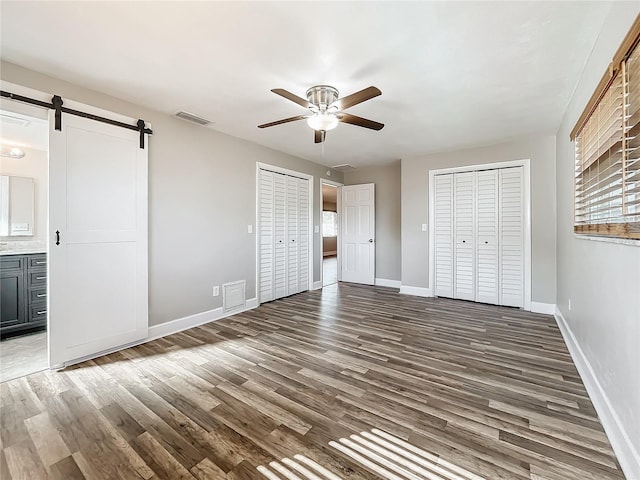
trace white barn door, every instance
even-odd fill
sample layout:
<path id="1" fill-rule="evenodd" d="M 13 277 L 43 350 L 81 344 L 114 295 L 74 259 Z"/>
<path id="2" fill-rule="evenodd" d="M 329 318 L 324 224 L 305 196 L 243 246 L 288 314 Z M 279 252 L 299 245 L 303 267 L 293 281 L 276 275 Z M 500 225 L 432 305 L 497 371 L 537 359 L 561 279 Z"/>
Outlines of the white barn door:
<path id="1" fill-rule="evenodd" d="M 147 148 L 140 149 L 138 132 L 66 114 L 62 115 L 62 131 L 54 130 L 53 111 L 50 120 L 50 284 L 49 324 L 50 340 L 50 366 L 56 367 L 146 338 L 148 334 L 148 286 L 147 179 L 148 161 Z"/>
<path id="2" fill-rule="evenodd" d="M 342 201 L 341 208 L 342 212 L 341 245 L 341 281 L 373 285 L 375 281 L 375 197 L 374 184 L 366 184 L 346 186 L 342 186 Z"/>

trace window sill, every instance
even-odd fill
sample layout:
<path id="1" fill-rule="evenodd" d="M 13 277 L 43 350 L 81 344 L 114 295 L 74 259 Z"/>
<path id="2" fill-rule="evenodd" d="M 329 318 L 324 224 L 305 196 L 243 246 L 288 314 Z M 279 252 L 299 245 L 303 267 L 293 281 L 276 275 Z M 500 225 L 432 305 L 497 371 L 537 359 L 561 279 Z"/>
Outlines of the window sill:
<path id="1" fill-rule="evenodd" d="M 615 238 L 611 237 L 598 236 L 579 234 L 574 234 L 574 238 L 582 240 L 596 241 L 601 242 L 618 244 L 634 246 L 640 246 L 640 240 L 632 239 Z"/>

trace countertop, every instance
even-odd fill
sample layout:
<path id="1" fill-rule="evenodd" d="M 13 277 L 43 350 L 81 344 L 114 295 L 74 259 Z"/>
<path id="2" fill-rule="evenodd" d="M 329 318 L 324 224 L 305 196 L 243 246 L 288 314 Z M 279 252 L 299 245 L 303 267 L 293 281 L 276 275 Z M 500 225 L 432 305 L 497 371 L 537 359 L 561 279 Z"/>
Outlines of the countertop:
<path id="1" fill-rule="evenodd" d="M 33 254 L 46 253 L 46 246 L 39 242 L 2 242 L 0 245 L 0 256 Z"/>

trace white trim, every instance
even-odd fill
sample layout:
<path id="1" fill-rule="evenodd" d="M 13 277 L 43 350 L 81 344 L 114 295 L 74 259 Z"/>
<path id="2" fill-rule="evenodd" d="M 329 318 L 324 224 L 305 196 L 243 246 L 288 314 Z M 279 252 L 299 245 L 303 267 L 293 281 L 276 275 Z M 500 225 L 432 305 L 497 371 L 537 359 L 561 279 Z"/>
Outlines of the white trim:
<path id="1" fill-rule="evenodd" d="M 323 257 L 328 256 L 332 256 L 337 255 L 337 251 L 328 251 L 324 252 L 324 250 L 322 255 Z"/>
<path id="2" fill-rule="evenodd" d="M 581 240 L 595 241 L 609 243 L 620 244 L 634 246 L 640 246 L 640 240 L 632 239 L 619 238 L 603 236 L 598 236 L 579 234 L 574 234 L 574 238 Z"/>
<path id="3" fill-rule="evenodd" d="M 399 293 L 402 294 L 417 296 L 424 297 L 433 297 L 433 293 L 431 288 L 427 288 L 410 286 L 401 285 L 400 287 Z"/>
<path id="4" fill-rule="evenodd" d="M 325 257 L 325 252 L 323 252 L 323 221 L 322 216 L 324 199 L 323 198 L 323 194 L 322 185 L 325 184 L 333 186 L 337 188 L 336 203 L 337 227 L 336 244 L 337 252 L 326 252 L 327 255 L 334 254 L 337 256 L 337 282 L 341 281 L 340 244 L 339 240 L 340 236 L 340 222 L 341 192 L 341 188 L 345 184 L 323 178 L 319 178 L 319 188 L 320 202 L 319 209 L 320 213 L 319 224 L 319 241 L 320 257 L 321 261 Z M 320 288 L 322 288 L 323 280 L 323 268 L 320 268 Z"/>
<path id="5" fill-rule="evenodd" d="M 554 315 L 556 311 L 556 305 L 547 303 L 537 302 L 531 301 L 531 309 L 530 311 L 534 313 L 538 313 L 550 315 Z"/>
<path id="6" fill-rule="evenodd" d="M 323 284 L 321 279 L 320 281 L 313 282 L 313 285 L 312 290 L 316 290 L 321 289 L 323 288 Z"/>
<path id="7" fill-rule="evenodd" d="M 375 286 L 387 287 L 396 288 L 401 288 L 401 281 L 399 280 L 393 280 L 381 278 L 375 278 Z"/>
<path id="8" fill-rule="evenodd" d="M 484 170 L 505 168 L 522 166 L 524 178 L 524 238 L 525 242 L 524 247 L 524 309 L 531 311 L 532 307 L 531 300 L 531 212 L 530 159 L 518 160 L 466 166 L 429 170 L 429 200 L 428 235 L 429 265 L 429 289 L 434 290 L 435 270 L 435 235 L 433 225 L 435 214 L 435 204 L 434 200 L 435 190 L 435 175 L 451 173 L 470 172 Z"/>
<path id="9" fill-rule="evenodd" d="M 555 318 L 571 356 L 592 402 L 618 460 L 625 475 L 629 479 L 640 479 L 640 453 L 634 443 L 627 433 L 624 425 L 618 416 L 609 399 L 605 390 L 600 383 L 589 361 L 585 355 L 570 327 L 559 308 L 555 308 Z"/>
<path id="10" fill-rule="evenodd" d="M 148 328 L 148 336 L 144 339 L 87 356 L 50 367 L 52 370 L 59 369 L 119 351 L 139 345 L 176 333 L 211 322 L 235 315 L 258 307 L 258 303 L 257 298 L 251 298 L 246 301 L 244 308 L 230 312 L 224 312 L 222 307 L 166 322 L 158 325 L 153 325 Z"/>
<path id="11" fill-rule="evenodd" d="M 259 277 L 260 273 L 259 264 L 259 241 L 260 237 L 259 226 L 259 173 L 261 169 L 292 176 L 308 180 L 309 188 L 309 244 L 308 249 L 309 267 L 308 290 L 313 290 L 314 266 L 315 262 L 314 251 L 314 217 L 313 202 L 314 198 L 313 191 L 313 175 L 303 173 L 275 166 L 260 162 L 256 162 L 255 204 L 255 271 L 256 273 L 255 278 L 256 298 L 259 299 L 260 291 Z"/>

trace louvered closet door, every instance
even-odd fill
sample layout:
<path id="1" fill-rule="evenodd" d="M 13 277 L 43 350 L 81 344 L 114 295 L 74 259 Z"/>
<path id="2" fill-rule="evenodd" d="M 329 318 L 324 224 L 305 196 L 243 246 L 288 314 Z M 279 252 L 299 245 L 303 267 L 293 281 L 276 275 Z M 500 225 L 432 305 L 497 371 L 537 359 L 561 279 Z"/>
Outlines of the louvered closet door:
<path id="1" fill-rule="evenodd" d="M 523 207 L 524 203 L 523 192 L 524 173 L 522 167 L 499 169 L 499 233 L 500 253 L 499 264 L 501 279 L 499 304 L 507 306 L 524 307 L 524 222 Z"/>
<path id="2" fill-rule="evenodd" d="M 287 176 L 286 179 L 287 183 L 286 206 L 287 228 L 286 226 L 287 238 L 287 295 L 291 295 L 299 292 L 299 214 L 299 191 L 298 178 Z"/>
<path id="3" fill-rule="evenodd" d="M 477 251 L 476 260 L 477 275 L 476 280 L 476 301 L 484 303 L 498 304 L 499 300 L 498 223 L 498 170 L 488 170 L 476 172 L 476 247 Z"/>
<path id="4" fill-rule="evenodd" d="M 259 282 L 260 302 L 267 302 L 275 299 L 274 290 L 274 174 L 271 172 L 260 170 L 259 175 L 259 231 L 260 235 L 259 244 Z"/>
<path id="5" fill-rule="evenodd" d="M 453 240 L 454 236 L 453 225 L 453 210 L 454 174 L 435 175 L 435 214 L 434 218 L 435 238 L 435 295 L 452 298 L 453 296 L 454 275 L 453 268 Z"/>
<path id="6" fill-rule="evenodd" d="M 475 172 L 455 173 L 454 176 L 454 282 L 454 298 L 469 300 L 475 300 L 476 290 L 475 245 L 474 204 Z"/>
<path id="7" fill-rule="evenodd" d="M 310 223 L 309 214 L 309 180 L 305 179 L 298 179 L 298 243 L 299 241 L 298 250 L 298 275 L 299 279 L 298 286 L 298 292 L 309 290 L 309 241 L 310 243 L 309 232 Z"/>
<path id="8" fill-rule="evenodd" d="M 287 295 L 287 267 L 286 222 L 287 218 L 286 205 L 286 176 L 282 174 L 274 173 L 274 274 L 274 298 L 280 298 Z"/>

